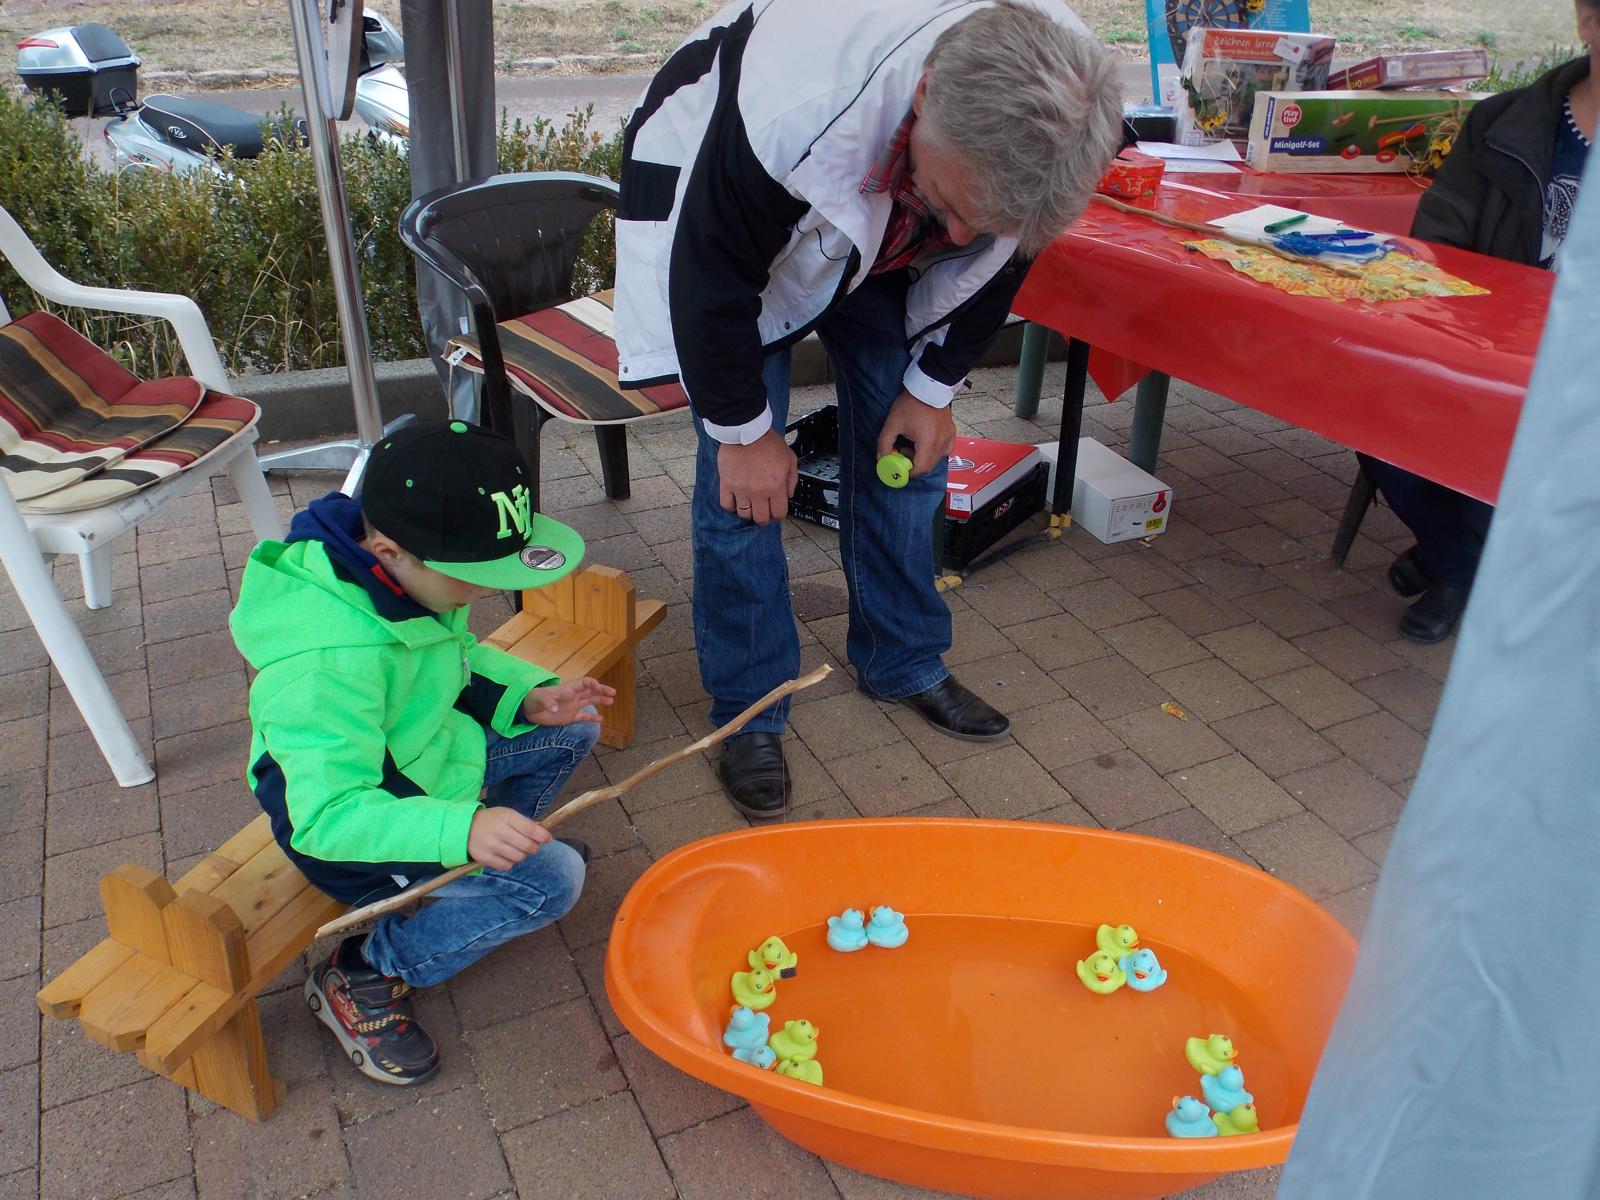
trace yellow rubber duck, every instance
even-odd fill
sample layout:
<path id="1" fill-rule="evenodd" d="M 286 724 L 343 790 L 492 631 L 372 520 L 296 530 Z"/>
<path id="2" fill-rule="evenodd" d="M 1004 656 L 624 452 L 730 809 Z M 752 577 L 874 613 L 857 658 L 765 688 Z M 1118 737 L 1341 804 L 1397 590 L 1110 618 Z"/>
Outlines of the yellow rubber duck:
<path id="1" fill-rule="evenodd" d="M 809 1020 L 787 1020 L 782 1029 L 771 1036 L 769 1045 L 779 1059 L 799 1062 L 812 1060 L 817 1052 L 816 1041 L 820 1032 Z"/>
<path id="2" fill-rule="evenodd" d="M 798 1061 L 790 1059 L 781 1059 L 776 1066 L 777 1073 L 799 1081 L 819 1086 L 823 1085 L 823 1072 L 821 1064 L 813 1059 Z"/>
<path id="3" fill-rule="evenodd" d="M 797 974 L 798 955 L 788 949 L 781 937 L 773 936 L 767 939 L 758 947 L 747 954 L 747 962 L 751 968 L 763 968 L 773 975 L 783 978 L 790 978 Z"/>
<path id="4" fill-rule="evenodd" d="M 1139 935 L 1132 926 L 1125 924 L 1114 927 L 1103 923 L 1098 928 L 1096 934 L 1097 949 L 1111 956 L 1114 961 L 1120 962 L 1121 958 L 1132 953 L 1139 948 Z"/>
<path id="5" fill-rule="evenodd" d="M 746 1006 L 755 1011 L 760 1011 L 770 1006 L 776 998 L 776 977 L 762 966 L 747 972 L 734 972 L 731 978 L 731 990 L 735 1002 Z"/>
<path id="6" fill-rule="evenodd" d="M 1212 1120 L 1221 1136 L 1229 1136 L 1259 1133 L 1258 1116 L 1254 1104 L 1247 1104 L 1236 1107 L 1229 1113 L 1217 1112 L 1212 1114 Z"/>
<path id="7" fill-rule="evenodd" d="M 1188 1063 L 1196 1070 L 1205 1075 L 1216 1075 L 1236 1058 L 1237 1052 L 1230 1038 L 1224 1035 L 1214 1033 L 1205 1038 L 1191 1037 L 1186 1040 L 1185 1053 Z"/>
<path id="8" fill-rule="evenodd" d="M 1079 960 L 1076 966 L 1078 977 L 1089 990 L 1098 994 L 1109 994 L 1121 988 L 1127 981 L 1125 973 L 1120 969 L 1115 958 L 1107 952 L 1097 951 L 1086 960 Z"/>

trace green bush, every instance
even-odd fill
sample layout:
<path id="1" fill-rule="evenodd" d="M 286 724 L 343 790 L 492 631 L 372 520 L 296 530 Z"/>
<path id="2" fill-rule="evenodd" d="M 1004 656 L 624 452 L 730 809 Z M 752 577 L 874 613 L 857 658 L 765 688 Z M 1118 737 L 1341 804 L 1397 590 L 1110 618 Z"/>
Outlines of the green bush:
<path id="1" fill-rule="evenodd" d="M 88 163 L 66 119 L 50 104 L 0 89 L 0 205 L 13 214 L 52 265 L 78 283 L 186 294 L 200 304 L 230 373 L 243 374 L 340 365 L 344 361 L 311 154 L 276 137 L 258 159 L 226 162 L 226 176 L 206 172 L 177 176 L 151 170 L 106 172 Z M 373 357 L 385 362 L 424 354 L 417 311 L 413 258 L 398 239 L 398 216 L 411 197 L 407 159 L 363 135 L 351 135 L 340 147 Z M 592 109 L 574 113 L 566 123 L 501 121 L 498 157 L 501 171 L 566 170 L 616 178 L 620 167 L 621 133 L 608 138 L 591 129 Z M 182 360 L 167 324 L 141 318 L 67 310 L 61 316 L 141 375 L 181 370 Z M 609 220 L 594 223 L 576 280 L 585 291 L 611 284 L 613 243 Z M 8 267 L 0 262 L 0 291 L 15 312 L 40 304 Z"/>
<path id="2" fill-rule="evenodd" d="M 1490 74 L 1481 84 L 1473 85 L 1475 89 L 1490 92 L 1501 92 L 1528 85 L 1550 70 L 1574 59 L 1587 55 L 1583 46 L 1566 47 L 1555 45 L 1535 59 L 1506 61 L 1498 57 L 1493 59 Z"/>

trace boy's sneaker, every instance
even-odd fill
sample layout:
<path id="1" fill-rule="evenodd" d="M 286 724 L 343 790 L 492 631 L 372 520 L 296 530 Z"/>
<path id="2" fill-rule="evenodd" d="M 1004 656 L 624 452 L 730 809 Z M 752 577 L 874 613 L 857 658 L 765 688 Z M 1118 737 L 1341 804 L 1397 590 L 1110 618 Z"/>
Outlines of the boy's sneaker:
<path id="1" fill-rule="evenodd" d="M 318 1019 L 330 1029 L 358 1071 L 379 1082 L 404 1086 L 421 1083 L 435 1073 L 440 1060 L 435 1042 L 415 1021 L 409 998 L 411 987 L 403 979 L 383 975 L 368 964 L 359 950 L 366 934 L 347 936 L 327 961 L 313 969 L 304 986 L 305 1002 Z"/>

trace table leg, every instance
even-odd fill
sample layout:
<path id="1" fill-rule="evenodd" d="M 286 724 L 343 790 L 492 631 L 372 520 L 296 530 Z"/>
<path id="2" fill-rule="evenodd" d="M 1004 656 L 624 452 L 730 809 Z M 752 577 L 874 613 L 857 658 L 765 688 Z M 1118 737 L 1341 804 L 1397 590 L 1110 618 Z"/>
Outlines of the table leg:
<path id="1" fill-rule="evenodd" d="M 1133 464 L 1150 473 L 1155 472 L 1168 397 L 1170 376 L 1152 370 L 1138 384 L 1135 403 L 1135 414 L 1130 434 L 1129 459 Z"/>
<path id="2" fill-rule="evenodd" d="M 1051 329 L 1029 321 L 1024 327 L 1020 351 L 1013 409 L 1015 416 L 1031 418 L 1037 415 Z"/>
<path id="3" fill-rule="evenodd" d="M 1088 374 L 1089 344 L 1073 337 L 1068 343 L 1061 426 L 1058 438 L 1056 475 L 1051 501 L 1051 515 L 1062 515 L 1070 512 Z"/>

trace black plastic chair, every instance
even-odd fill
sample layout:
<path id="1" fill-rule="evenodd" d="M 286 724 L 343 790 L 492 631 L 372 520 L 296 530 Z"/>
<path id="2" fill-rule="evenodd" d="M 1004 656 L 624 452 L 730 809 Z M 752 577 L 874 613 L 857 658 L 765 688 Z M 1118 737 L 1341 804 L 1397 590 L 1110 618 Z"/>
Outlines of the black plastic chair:
<path id="1" fill-rule="evenodd" d="M 449 186 L 415 199 L 400 216 L 400 238 L 420 259 L 462 290 L 469 302 L 483 370 L 479 393 L 483 424 L 516 440 L 534 470 L 533 495 L 538 498 L 540 432 L 546 420 L 573 418 L 534 401 L 510 384 L 496 324 L 574 299 L 573 276 L 586 231 L 597 215 L 616 208 L 619 188 L 614 182 L 577 173 L 511 173 Z M 614 500 L 630 495 L 626 434 L 621 424 L 594 424 L 606 496 Z"/>

